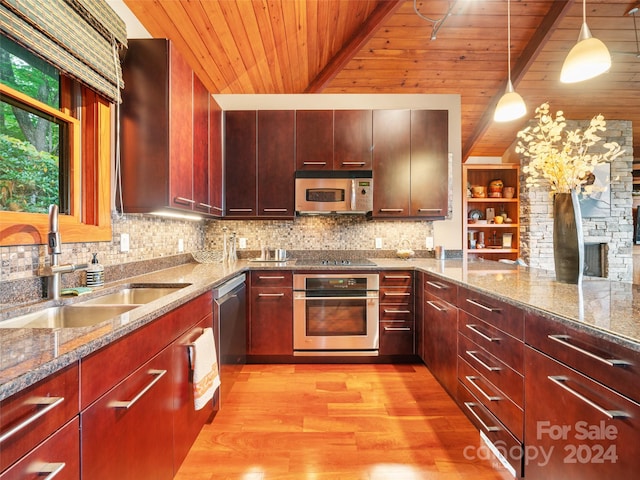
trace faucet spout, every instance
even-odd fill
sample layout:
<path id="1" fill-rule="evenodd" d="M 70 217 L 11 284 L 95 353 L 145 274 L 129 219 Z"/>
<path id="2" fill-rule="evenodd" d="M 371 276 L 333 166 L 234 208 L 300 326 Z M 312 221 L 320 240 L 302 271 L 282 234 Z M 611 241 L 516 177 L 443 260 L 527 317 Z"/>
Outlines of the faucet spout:
<path id="1" fill-rule="evenodd" d="M 61 254 L 61 239 L 59 229 L 58 210 L 58 206 L 54 204 L 49 206 L 49 222 L 48 245 L 49 254 L 51 255 L 52 265 L 58 265 L 58 259 L 57 255 Z"/>

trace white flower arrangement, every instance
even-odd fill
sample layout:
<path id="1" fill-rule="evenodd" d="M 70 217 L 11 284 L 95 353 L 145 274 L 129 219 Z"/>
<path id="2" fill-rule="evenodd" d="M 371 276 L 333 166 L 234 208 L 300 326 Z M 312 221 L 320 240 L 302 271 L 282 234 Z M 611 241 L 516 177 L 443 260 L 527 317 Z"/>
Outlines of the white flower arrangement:
<path id="1" fill-rule="evenodd" d="M 602 138 L 596 133 L 606 131 L 606 123 L 603 116 L 599 114 L 593 117 L 588 128 L 583 132 L 579 129 L 566 131 L 566 122 L 562 111 L 558 111 L 554 118 L 549 112 L 549 103 L 543 103 L 536 110 L 537 125 L 528 127 L 517 133 L 519 140 L 516 147 L 516 152 L 529 159 L 529 164 L 523 167 L 523 171 L 527 176 L 525 184 L 529 187 L 548 184 L 551 190 L 549 194 L 560 193 L 569 193 L 573 190 L 580 192 L 581 188 L 587 195 L 594 192 L 596 187 L 591 184 L 595 167 L 610 162 L 625 152 L 616 142 L 603 143 Z M 601 153 L 592 153 L 590 148 L 599 145 Z"/>

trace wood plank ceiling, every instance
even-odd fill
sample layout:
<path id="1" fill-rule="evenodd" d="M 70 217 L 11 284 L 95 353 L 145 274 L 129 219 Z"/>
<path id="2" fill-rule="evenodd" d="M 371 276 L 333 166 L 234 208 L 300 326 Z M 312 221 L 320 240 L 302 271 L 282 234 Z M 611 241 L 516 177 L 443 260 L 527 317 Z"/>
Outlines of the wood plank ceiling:
<path id="1" fill-rule="evenodd" d="M 185 56 L 211 92 L 232 94 L 339 93 L 388 93 L 461 94 L 463 156 L 502 156 L 527 120 L 498 124 L 492 121 L 493 108 L 504 91 L 507 75 L 507 0 L 281 0 L 124 0 L 126 4 L 153 37 L 170 38 Z M 594 36 L 604 41 L 612 53 L 613 65 L 609 72 L 595 79 L 566 86 L 558 82 L 562 61 L 577 39 L 582 21 L 582 1 L 511 0 L 512 22 L 512 77 L 515 88 L 524 98 L 531 118 L 538 104 L 548 100 L 553 110 L 563 110 L 568 119 L 586 119 L 602 112 L 606 119 L 633 120 L 634 143 L 640 151 L 640 55 L 633 18 L 628 12 L 639 5 L 637 1 L 587 0 L 587 22 Z M 432 39 L 435 25 L 422 17 L 438 20 L 436 38 Z M 640 29 L 640 11 L 635 18 Z"/>

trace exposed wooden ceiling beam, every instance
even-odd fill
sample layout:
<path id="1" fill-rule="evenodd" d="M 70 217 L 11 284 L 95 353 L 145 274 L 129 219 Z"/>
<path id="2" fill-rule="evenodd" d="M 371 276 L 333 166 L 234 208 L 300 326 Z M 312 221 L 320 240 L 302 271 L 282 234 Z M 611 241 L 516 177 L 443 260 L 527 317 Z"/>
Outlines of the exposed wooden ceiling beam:
<path id="1" fill-rule="evenodd" d="M 518 85 L 546 44 L 556 27 L 565 16 L 574 2 L 574 0 L 558 0 L 553 2 L 548 12 L 533 36 L 524 49 L 513 68 L 511 73 L 511 77 L 514 88 Z M 493 97 L 474 131 L 468 138 L 466 143 L 463 147 L 462 156 L 462 161 L 465 162 L 469 158 L 469 153 L 487 130 L 493 121 L 493 117 L 495 109 L 500 99 L 506 90 L 508 79 L 505 79 L 497 94 Z"/>
<path id="2" fill-rule="evenodd" d="M 355 34 L 352 38 L 328 63 L 323 69 L 310 83 L 304 93 L 320 93 L 327 85 L 360 50 L 366 43 L 376 33 L 378 29 L 404 2 L 404 0 L 382 1 L 363 25 Z"/>

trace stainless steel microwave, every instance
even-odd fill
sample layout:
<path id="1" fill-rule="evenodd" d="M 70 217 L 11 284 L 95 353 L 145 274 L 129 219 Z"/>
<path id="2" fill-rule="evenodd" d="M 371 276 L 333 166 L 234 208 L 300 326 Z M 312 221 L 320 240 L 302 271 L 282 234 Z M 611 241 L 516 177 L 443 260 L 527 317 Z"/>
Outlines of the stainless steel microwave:
<path id="1" fill-rule="evenodd" d="M 365 214 L 373 210 L 373 180 L 370 171 L 352 172 L 298 172 L 295 181 L 295 209 L 298 214 Z"/>

